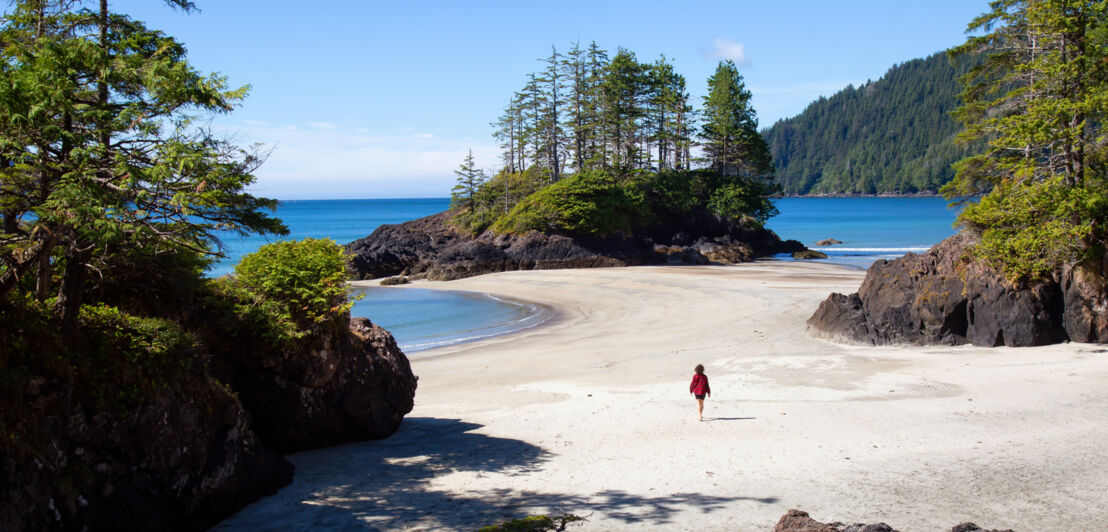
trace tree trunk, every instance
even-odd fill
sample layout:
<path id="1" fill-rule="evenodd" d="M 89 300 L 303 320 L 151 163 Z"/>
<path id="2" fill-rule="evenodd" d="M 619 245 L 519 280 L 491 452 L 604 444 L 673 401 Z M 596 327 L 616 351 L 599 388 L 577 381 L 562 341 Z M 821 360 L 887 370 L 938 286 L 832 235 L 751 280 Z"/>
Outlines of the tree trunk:
<path id="1" fill-rule="evenodd" d="M 83 289 L 87 275 L 86 263 L 90 256 L 89 248 L 83 248 L 75 238 L 67 248 L 65 257 L 66 263 L 61 282 L 59 286 L 58 297 L 55 307 L 55 313 L 59 318 L 62 334 L 72 334 L 78 331 L 78 319 L 81 303 Z"/>

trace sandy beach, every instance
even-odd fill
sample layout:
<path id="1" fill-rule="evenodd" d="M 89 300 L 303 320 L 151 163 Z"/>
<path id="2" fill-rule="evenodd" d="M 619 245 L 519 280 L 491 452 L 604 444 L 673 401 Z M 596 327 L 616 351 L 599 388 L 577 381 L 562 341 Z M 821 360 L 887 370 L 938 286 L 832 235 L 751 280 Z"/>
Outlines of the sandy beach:
<path id="1" fill-rule="evenodd" d="M 1108 513 L 1108 348 L 1099 345 L 1069 344 L 1037 348 L 875 347 L 841 345 L 808 336 L 804 322 L 830 292 L 854 292 L 865 272 L 811 263 L 764 262 L 730 266 L 689 266 L 510 272 L 443 283 L 417 282 L 423 288 L 477 291 L 549 305 L 557 317 L 542 327 L 506 336 L 416 353 L 410 358 L 419 382 L 415 407 L 397 434 L 387 439 L 295 454 L 296 480 L 276 495 L 253 504 L 220 525 L 218 530 L 470 530 L 507 519 L 562 510 L 589 519 L 579 530 L 769 530 L 789 508 L 803 509 L 820 521 L 885 522 L 902 531 L 940 531 L 969 520 L 987 528 L 1026 530 L 1104 530 Z M 687 387 L 695 364 L 704 363 L 713 389 L 701 423 Z"/>

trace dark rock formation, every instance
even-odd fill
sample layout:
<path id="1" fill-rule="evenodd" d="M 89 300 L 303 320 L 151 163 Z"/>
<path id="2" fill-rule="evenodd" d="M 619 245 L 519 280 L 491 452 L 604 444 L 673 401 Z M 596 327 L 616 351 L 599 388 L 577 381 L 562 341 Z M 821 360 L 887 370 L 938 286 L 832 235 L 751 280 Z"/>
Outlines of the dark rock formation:
<path id="1" fill-rule="evenodd" d="M 213 364 L 215 373 L 232 386 L 244 406 L 254 417 L 253 427 L 265 444 L 283 453 L 361 440 L 385 438 L 396 431 L 405 415 L 412 410 L 417 379 L 412 372 L 408 361 L 389 332 L 363 318 L 349 320 L 349 328 L 318 335 L 307 348 L 290 351 L 266 348 L 263 341 L 248 341 L 247 347 L 223 346 Z"/>
<path id="2" fill-rule="evenodd" d="M 27 444 L 39 449 L 0 457 L 0 530 L 203 530 L 250 502 L 273 493 L 292 480 L 292 465 L 262 445 L 250 429 L 250 418 L 227 389 L 200 371 L 132 408 L 90 411 L 76 401 L 75 383 L 48 382 L 41 378 L 30 378 L 20 404 L 29 409 L 26 418 L 41 423 Z"/>
<path id="3" fill-rule="evenodd" d="M 827 246 L 839 244 L 842 244 L 843 242 L 833 238 L 827 238 L 829 239 L 824 239 L 816 242 L 816 245 L 823 246 Z"/>
<path id="4" fill-rule="evenodd" d="M 908 254 L 892 261 L 880 260 L 871 266 L 858 292 L 849 296 L 833 293 L 808 320 L 809 330 L 818 335 L 842 341 L 872 344 L 934 344 L 953 345 L 967 343 L 985 346 L 1034 346 L 1073 340 L 1087 342 L 1108 342 L 1108 289 L 1105 285 L 1104 264 L 1067 267 L 1050 279 L 1028 285 L 1015 285 L 1005 280 L 997 271 L 973 259 L 968 252 L 976 239 L 963 232 L 944 241 L 922 255 Z"/>
<path id="5" fill-rule="evenodd" d="M 774 528 L 774 532 L 898 532 L 885 523 L 869 524 L 856 524 L 846 525 L 840 522 L 822 523 L 811 518 L 807 512 L 792 509 L 780 518 Z"/>
<path id="6" fill-rule="evenodd" d="M 886 523 L 866 524 L 859 523 L 847 525 L 840 522 L 822 523 L 811 518 L 807 512 L 792 509 L 780 518 L 773 530 L 775 532 L 898 532 Z M 950 532 L 1014 532 L 1011 530 L 985 530 L 972 523 L 963 523 L 953 527 Z"/>
<path id="7" fill-rule="evenodd" d="M 792 258 L 797 259 L 803 260 L 820 259 L 824 259 L 828 258 L 827 254 L 819 251 L 813 250 L 805 250 L 801 251 L 797 251 L 792 253 Z"/>
<path id="8" fill-rule="evenodd" d="M 704 264 L 745 262 L 755 258 L 805 249 L 803 245 L 793 240 L 783 242 L 773 231 L 750 227 L 713 217 L 707 217 L 678 221 L 670 227 L 645 230 L 639 235 L 617 235 L 605 237 L 585 237 L 533 232 L 518 236 L 498 235 L 489 231 L 477 236 L 466 235 L 454 230 L 448 222 L 453 212 L 445 212 L 397 225 L 382 225 L 373 234 L 346 245 L 352 255 L 351 268 L 359 279 L 366 279 L 400 275 L 438 280 L 448 280 L 495 272 L 515 270 L 604 267 L 672 263 Z"/>
<path id="9" fill-rule="evenodd" d="M 973 523 L 968 522 L 957 525 L 951 529 L 951 532 L 1015 532 L 1011 529 L 1006 529 L 1002 530 L 998 529 L 992 529 L 986 530 Z"/>

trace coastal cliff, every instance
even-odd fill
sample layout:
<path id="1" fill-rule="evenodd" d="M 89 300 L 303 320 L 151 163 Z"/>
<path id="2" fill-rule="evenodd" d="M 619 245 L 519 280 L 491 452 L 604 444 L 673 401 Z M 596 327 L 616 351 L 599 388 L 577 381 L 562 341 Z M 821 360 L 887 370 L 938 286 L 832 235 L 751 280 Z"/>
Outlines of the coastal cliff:
<path id="1" fill-rule="evenodd" d="M 346 331 L 336 330 L 314 339 L 301 348 L 292 350 L 268 347 L 260 338 L 250 338 L 221 345 L 212 371 L 230 385 L 253 418 L 252 427 L 266 445 L 282 453 L 286 453 L 362 440 L 384 438 L 395 432 L 406 414 L 412 410 L 417 381 L 408 360 L 389 332 L 364 318 L 352 318 Z"/>
<path id="2" fill-rule="evenodd" d="M 400 275 L 439 280 L 449 280 L 495 272 L 517 270 L 608 267 L 671 263 L 703 264 L 714 263 L 732 264 L 805 249 L 802 244 L 794 240 L 783 241 L 772 231 L 710 215 L 690 216 L 631 235 L 620 233 L 607 236 L 579 236 L 564 234 L 549 234 L 531 231 L 521 235 L 498 234 L 490 230 L 470 236 L 449 224 L 456 211 L 445 212 L 397 225 L 383 225 L 366 237 L 347 244 L 346 249 L 351 255 L 351 269 L 357 279 L 369 279 Z"/>
<path id="3" fill-rule="evenodd" d="M 968 254 L 977 240 L 969 233 L 961 233 L 942 242 L 923 254 L 908 254 L 892 261 L 880 260 L 871 266 L 858 292 L 848 295 L 835 293 L 828 297 L 807 321 L 811 334 L 839 341 L 867 344 L 928 344 L 955 345 L 969 343 L 980 346 L 1036 346 L 1070 341 L 1108 343 L 1108 287 L 1105 282 L 1108 260 L 1095 264 L 1068 265 L 1056 271 L 1050 278 L 1034 283 L 1013 284 L 996 271 Z"/>
<path id="4" fill-rule="evenodd" d="M 49 311 L 29 301 L 0 308 L 0 319 L 9 326 L 0 332 L 0 451 L 0 530 L 204 530 L 253 501 L 271 494 L 292 481 L 293 467 L 280 453 L 390 436 L 413 406 L 416 379 L 404 354 L 388 332 L 363 318 L 342 318 L 298 345 L 282 349 L 260 337 L 253 323 L 218 314 L 222 309 L 203 304 L 189 310 L 196 322 L 133 317 L 102 307 L 84 313 L 78 335 L 59 335 Z"/>

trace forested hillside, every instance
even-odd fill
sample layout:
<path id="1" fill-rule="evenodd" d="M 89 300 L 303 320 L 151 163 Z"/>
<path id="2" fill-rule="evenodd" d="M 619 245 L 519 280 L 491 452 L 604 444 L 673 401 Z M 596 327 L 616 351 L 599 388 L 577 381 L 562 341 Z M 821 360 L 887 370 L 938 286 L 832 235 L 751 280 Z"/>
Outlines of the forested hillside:
<path id="1" fill-rule="evenodd" d="M 828 98 L 821 98 L 811 104 L 798 116 L 778 122 L 763 132 L 776 166 L 776 179 L 786 194 L 865 194 L 935 192 L 955 175 L 950 164 L 982 148 L 970 149 L 954 141 L 962 126 L 949 114 L 958 106 L 961 88 L 957 78 L 968 69 L 970 61 L 964 59 L 953 65 L 944 51 L 923 59 L 912 60 L 893 67 L 879 80 L 856 87 L 850 86 Z"/>

